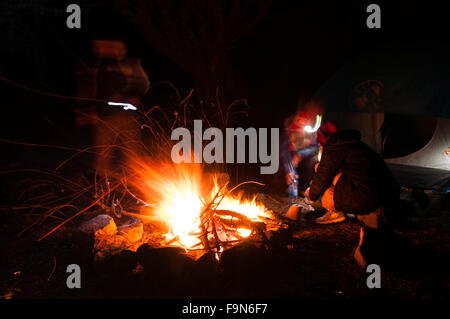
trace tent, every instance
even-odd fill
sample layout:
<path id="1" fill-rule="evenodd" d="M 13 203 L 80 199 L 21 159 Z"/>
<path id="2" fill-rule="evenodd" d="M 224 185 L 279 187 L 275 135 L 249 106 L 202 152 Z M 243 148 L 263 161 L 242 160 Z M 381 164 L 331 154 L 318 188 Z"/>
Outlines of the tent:
<path id="1" fill-rule="evenodd" d="M 314 98 L 325 104 L 325 118 L 334 122 L 342 129 L 356 129 L 361 132 L 362 140 L 382 155 L 396 178 L 404 186 L 445 191 L 450 187 L 450 63 L 447 51 L 426 51 L 390 49 L 386 51 L 371 52 L 345 66 L 331 77 L 316 93 Z M 413 128 L 408 134 L 404 124 L 409 121 Z M 395 131 L 404 133 L 403 138 L 396 138 Z M 386 145 L 390 145 L 391 152 L 386 151 Z M 394 151 L 403 149 L 403 153 Z"/>

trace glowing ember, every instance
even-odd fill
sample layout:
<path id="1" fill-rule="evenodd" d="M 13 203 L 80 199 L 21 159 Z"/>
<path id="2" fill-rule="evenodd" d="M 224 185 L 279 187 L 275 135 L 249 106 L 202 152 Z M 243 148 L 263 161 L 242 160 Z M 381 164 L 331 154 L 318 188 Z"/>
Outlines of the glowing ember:
<path id="1" fill-rule="evenodd" d="M 170 163 L 154 165 L 149 165 L 141 162 L 132 166 L 138 177 L 133 184 L 140 192 L 148 204 L 143 212 L 149 220 L 160 223 L 166 241 L 162 245 L 172 245 L 182 247 L 186 250 L 202 250 L 213 247 L 217 253 L 241 240 L 252 235 L 254 222 L 264 222 L 275 217 L 261 204 L 257 203 L 255 199 L 244 199 L 241 194 L 233 196 L 218 184 L 218 175 L 204 175 L 199 165 L 193 164 L 174 164 Z"/>

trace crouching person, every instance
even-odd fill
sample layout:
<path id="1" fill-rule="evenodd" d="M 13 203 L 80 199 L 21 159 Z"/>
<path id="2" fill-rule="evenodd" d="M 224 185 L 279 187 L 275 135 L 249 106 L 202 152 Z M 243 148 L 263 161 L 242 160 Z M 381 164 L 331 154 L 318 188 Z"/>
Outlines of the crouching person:
<path id="1" fill-rule="evenodd" d="M 381 230 L 386 227 L 387 223 L 384 213 L 397 202 L 401 188 L 392 175 L 381 157 L 367 145 L 360 140 L 361 136 L 359 132 L 354 130 L 338 131 L 334 125 L 328 122 L 323 124 L 318 133 L 318 142 L 320 146 L 322 155 L 309 189 L 306 193 L 307 199 L 311 201 L 321 200 L 321 204 L 328 211 L 325 215 L 317 219 L 317 223 L 326 224 L 341 222 L 346 219 L 346 214 L 355 214 L 362 223 L 360 234 L 360 242 L 355 252 L 355 258 L 360 265 L 365 268 L 367 262 L 360 252 L 365 230 Z"/>

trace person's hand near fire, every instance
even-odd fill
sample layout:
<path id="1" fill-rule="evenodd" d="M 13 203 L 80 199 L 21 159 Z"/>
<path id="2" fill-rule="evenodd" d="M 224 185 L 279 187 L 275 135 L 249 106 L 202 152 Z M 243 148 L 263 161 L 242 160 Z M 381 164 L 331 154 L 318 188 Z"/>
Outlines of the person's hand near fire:
<path id="1" fill-rule="evenodd" d="M 320 203 L 321 206 L 328 211 L 333 211 L 335 210 L 334 197 L 334 188 L 330 186 L 324 193 L 321 198 Z M 314 204 L 314 203 L 310 198 L 309 196 L 310 192 L 310 188 L 307 188 L 305 192 L 305 198 L 308 204 Z"/>

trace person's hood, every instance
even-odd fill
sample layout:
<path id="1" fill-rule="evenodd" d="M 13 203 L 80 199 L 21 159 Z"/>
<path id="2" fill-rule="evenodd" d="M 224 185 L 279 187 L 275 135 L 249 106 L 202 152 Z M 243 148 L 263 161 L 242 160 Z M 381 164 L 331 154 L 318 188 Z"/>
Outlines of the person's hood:
<path id="1" fill-rule="evenodd" d="M 324 148 L 329 148 L 340 147 L 338 146 L 359 142 L 361 139 L 361 135 L 359 131 L 355 130 L 341 130 L 331 136 L 330 138 L 324 146 Z"/>

